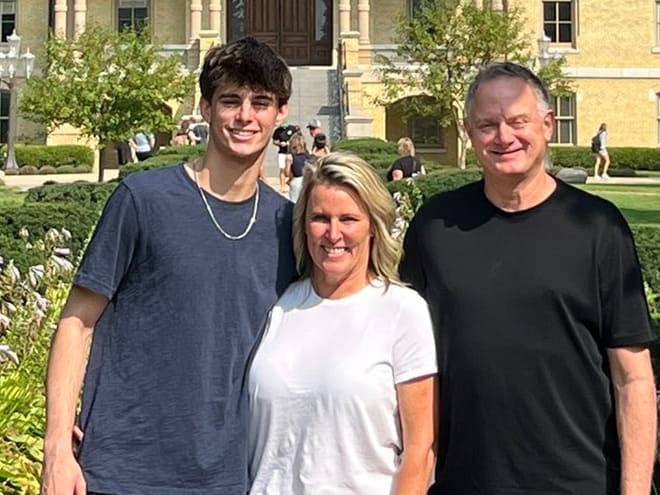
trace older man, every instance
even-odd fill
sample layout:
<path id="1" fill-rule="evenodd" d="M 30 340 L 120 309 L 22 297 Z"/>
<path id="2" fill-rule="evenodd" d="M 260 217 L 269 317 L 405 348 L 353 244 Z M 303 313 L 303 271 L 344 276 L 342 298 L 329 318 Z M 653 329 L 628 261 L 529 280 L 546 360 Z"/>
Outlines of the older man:
<path id="1" fill-rule="evenodd" d="M 640 270 L 631 233 L 621 214 L 611 203 L 560 182 L 546 172 L 543 161 L 555 126 L 547 90 L 529 69 L 508 62 L 488 66 L 475 78 L 466 98 L 465 126 L 483 170 L 484 180 L 432 198 L 417 214 L 406 236 L 402 275 L 428 300 L 436 327 L 441 391 L 438 464 L 432 494 L 459 495 L 649 494 L 656 435 L 655 390 L 648 346 L 652 339 Z"/>

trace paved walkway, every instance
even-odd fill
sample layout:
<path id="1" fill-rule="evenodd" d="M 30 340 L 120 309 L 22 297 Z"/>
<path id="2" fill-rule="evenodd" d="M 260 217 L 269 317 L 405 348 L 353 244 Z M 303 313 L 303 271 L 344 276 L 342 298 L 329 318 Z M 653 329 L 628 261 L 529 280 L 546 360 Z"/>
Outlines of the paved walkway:
<path id="1" fill-rule="evenodd" d="M 45 182 L 52 181 L 62 183 L 70 183 L 78 181 L 96 182 L 99 175 L 95 172 L 86 174 L 65 174 L 43 175 L 20 175 L 6 176 L 2 178 L 6 186 L 18 188 L 24 190 L 41 185 Z M 592 177 L 587 178 L 587 184 L 612 185 L 660 185 L 660 177 L 612 177 L 609 179 L 595 179 Z M 104 170 L 104 180 L 108 181 L 118 177 L 118 169 Z M 278 189 L 279 182 L 277 177 L 268 177 L 268 182 L 273 188 Z"/>

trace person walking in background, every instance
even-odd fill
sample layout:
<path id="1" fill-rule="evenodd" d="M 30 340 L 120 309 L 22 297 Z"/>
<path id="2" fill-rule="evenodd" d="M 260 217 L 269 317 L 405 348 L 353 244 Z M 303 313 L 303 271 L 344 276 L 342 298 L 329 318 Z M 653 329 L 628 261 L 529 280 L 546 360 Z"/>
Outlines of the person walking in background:
<path id="1" fill-rule="evenodd" d="M 143 161 L 153 156 L 153 150 L 155 146 L 155 139 L 153 134 L 144 131 L 140 131 L 133 136 L 129 142 L 129 144 L 133 150 L 138 161 Z"/>
<path id="2" fill-rule="evenodd" d="M 489 65 L 478 74 L 468 90 L 465 105 L 465 127 L 483 171 L 483 180 L 430 198 L 415 215 L 405 237 L 401 275 L 428 301 L 436 331 L 441 389 L 438 434 L 438 459 L 432 495 L 534 494 L 601 495 L 650 493 L 656 441 L 656 395 L 648 345 L 653 341 L 641 275 L 632 235 L 624 218 L 612 203 L 557 180 L 543 168 L 555 123 L 549 94 L 537 76 L 524 66 L 507 62 Z"/>
<path id="3" fill-rule="evenodd" d="M 425 175 L 426 171 L 420 161 L 415 155 L 415 149 L 413 141 L 407 137 L 403 137 L 397 141 L 398 148 L 398 152 L 400 156 L 391 166 L 387 174 L 388 181 L 396 181 L 421 175 Z"/>
<path id="4" fill-rule="evenodd" d="M 282 193 L 286 192 L 287 175 L 286 174 L 286 164 L 287 156 L 289 153 L 289 140 L 296 134 L 300 134 L 300 127 L 286 123 L 283 123 L 275 129 L 272 138 L 273 145 L 278 146 L 278 160 L 279 178 L 280 192 Z M 263 170 L 261 172 L 261 176 L 265 178 Z"/>
<path id="5" fill-rule="evenodd" d="M 323 133 L 322 125 L 319 119 L 313 119 L 308 122 L 307 126 L 306 126 L 308 130 L 311 137 L 313 138 L 317 135 Z"/>
<path id="6" fill-rule="evenodd" d="M 46 386 L 46 425 L 42 485 L 42 495 L 140 494 L 177 495 L 245 495 L 247 491 L 248 403 L 242 387 L 249 357 L 273 304 L 289 285 L 295 273 L 291 236 L 292 204 L 256 179 L 274 128 L 287 117 L 292 77 L 284 61 L 268 46 L 250 37 L 231 43 L 209 49 L 199 79 L 201 93 L 200 112 L 210 127 L 210 140 L 203 156 L 198 161 L 127 176 L 116 188 L 106 206 L 81 263 L 52 342 Z M 75 457 L 71 439 L 82 376 L 85 384 L 78 424 L 83 434 Z M 91 338 L 91 352 L 85 373 L 86 351 Z"/>
<path id="7" fill-rule="evenodd" d="M 327 135 L 320 133 L 314 136 L 313 143 L 311 153 L 314 157 L 319 158 L 326 155 L 330 153 L 330 151 L 327 140 Z"/>
<path id="8" fill-rule="evenodd" d="M 301 195 L 294 209 L 294 249 L 301 280 L 291 285 L 272 310 L 268 325 L 250 368 L 248 382 L 250 409 L 250 495 L 282 494 L 293 495 L 331 494 L 340 495 L 426 495 L 434 459 L 434 408 L 436 357 L 431 321 L 426 303 L 417 293 L 400 283 L 396 271 L 401 246 L 390 234 L 396 217 L 393 199 L 373 169 L 362 159 L 347 153 L 332 153 L 305 166 Z"/>
<path id="9" fill-rule="evenodd" d="M 289 188 L 289 198 L 292 202 L 296 203 L 302 187 L 303 175 L 303 171 L 305 167 L 310 161 L 312 157 L 307 149 L 304 137 L 299 134 L 295 134 L 291 139 L 289 143 L 290 153 L 286 159 L 286 167 L 285 172 L 287 176 L 287 181 Z"/>
<path id="10" fill-rule="evenodd" d="M 602 123 L 599 127 L 597 134 L 592 139 L 592 150 L 595 155 L 594 174 L 594 178 L 609 179 L 608 171 L 610 164 L 610 158 L 607 149 L 607 123 Z M 602 164 L 602 171 L 599 175 L 599 171 Z"/>

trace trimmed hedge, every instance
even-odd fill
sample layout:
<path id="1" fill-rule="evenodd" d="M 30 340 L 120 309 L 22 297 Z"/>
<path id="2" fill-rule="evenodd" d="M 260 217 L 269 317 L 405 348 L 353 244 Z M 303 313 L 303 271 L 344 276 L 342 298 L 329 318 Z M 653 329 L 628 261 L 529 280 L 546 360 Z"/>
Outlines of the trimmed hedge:
<path id="1" fill-rule="evenodd" d="M 144 161 L 125 165 L 119 169 L 119 178 L 121 179 L 133 173 L 148 170 L 160 168 L 190 161 L 190 156 L 172 154 L 160 154 Z"/>
<path id="2" fill-rule="evenodd" d="M 631 229 L 634 237 L 644 279 L 649 285 L 654 293 L 660 294 L 660 226 L 650 225 L 631 225 Z"/>
<path id="3" fill-rule="evenodd" d="M 398 151 L 396 143 L 392 143 L 375 138 L 357 138 L 355 139 L 344 139 L 340 140 L 332 146 L 332 151 L 350 151 L 362 157 L 373 155 L 390 155 L 396 158 L 398 155 Z"/>
<path id="4" fill-rule="evenodd" d="M 67 246 L 72 250 L 71 260 L 75 259 L 83 247 L 100 215 L 100 208 L 92 208 L 88 206 L 74 203 L 29 203 L 18 205 L 0 205 L 0 254 L 6 262 L 13 259 L 21 271 L 27 270 L 32 265 L 43 262 L 39 257 L 40 253 L 24 249 L 24 243 L 20 241 L 19 231 L 26 226 L 31 239 L 40 239 L 51 228 L 61 229 L 66 228 L 70 232 L 72 237 Z"/>
<path id="5" fill-rule="evenodd" d="M 42 203 L 46 202 L 57 203 L 68 203 L 72 202 L 82 205 L 98 205 L 103 206 L 110 195 L 117 185 L 119 181 L 111 181 L 106 183 L 100 183 L 79 182 L 68 184 L 47 184 L 29 189 L 24 200 L 25 203 Z"/>
<path id="6" fill-rule="evenodd" d="M 437 193 L 453 190 L 475 181 L 481 180 L 482 176 L 480 171 L 472 169 L 462 171 L 452 168 L 448 169 L 437 169 L 425 176 L 420 176 L 410 181 L 407 180 L 397 181 L 387 183 L 387 188 L 391 193 L 398 192 L 405 194 L 409 194 L 415 186 L 421 192 L 423 201 L 425 201 Z"/>
<path id="7" fill-rule="evenodd" d="M 91 148 L 81 145 L 16 145 L 15 151 L 16 161 L 19 169 L 29 166 L 38 169 L 45 166 L 56 168 L 66 165 L 73 167 L 80 167 L 84 166 L 86 171 L 91 170 L 94 162 L 94 152 Z"/>
<path id="8" fill-rule="evenodd" d="M 206 145 L 182 145 L 178 146 L 170 146 L 162 149 L 158 151 L 158 156 L 167 155 L 177 155 L 181 157 L 185 157 L 188 159 L 186 161 L 202 156 L 206 150 Z"/>

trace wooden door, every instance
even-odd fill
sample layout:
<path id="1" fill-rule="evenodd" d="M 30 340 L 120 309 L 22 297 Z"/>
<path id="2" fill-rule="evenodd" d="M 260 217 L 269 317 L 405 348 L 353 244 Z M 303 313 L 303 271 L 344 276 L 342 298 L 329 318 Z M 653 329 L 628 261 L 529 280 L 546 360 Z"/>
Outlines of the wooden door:
<path id="1" fill-rule="evenodd" d="M 307 65 L 329 65 L 331 61 L 331 38 L 328 34 L 332 29 L 330 10 L 325 7 L 332 4 L 332 0 L 245 0 L 245 18 L 244 34 L 252 36 L 270 45 L 292 66 Z M 317 11 L 323 7 L 322 30 L 318 27 Z M 319 40 L 319 31 L 326 34 Z"/>

